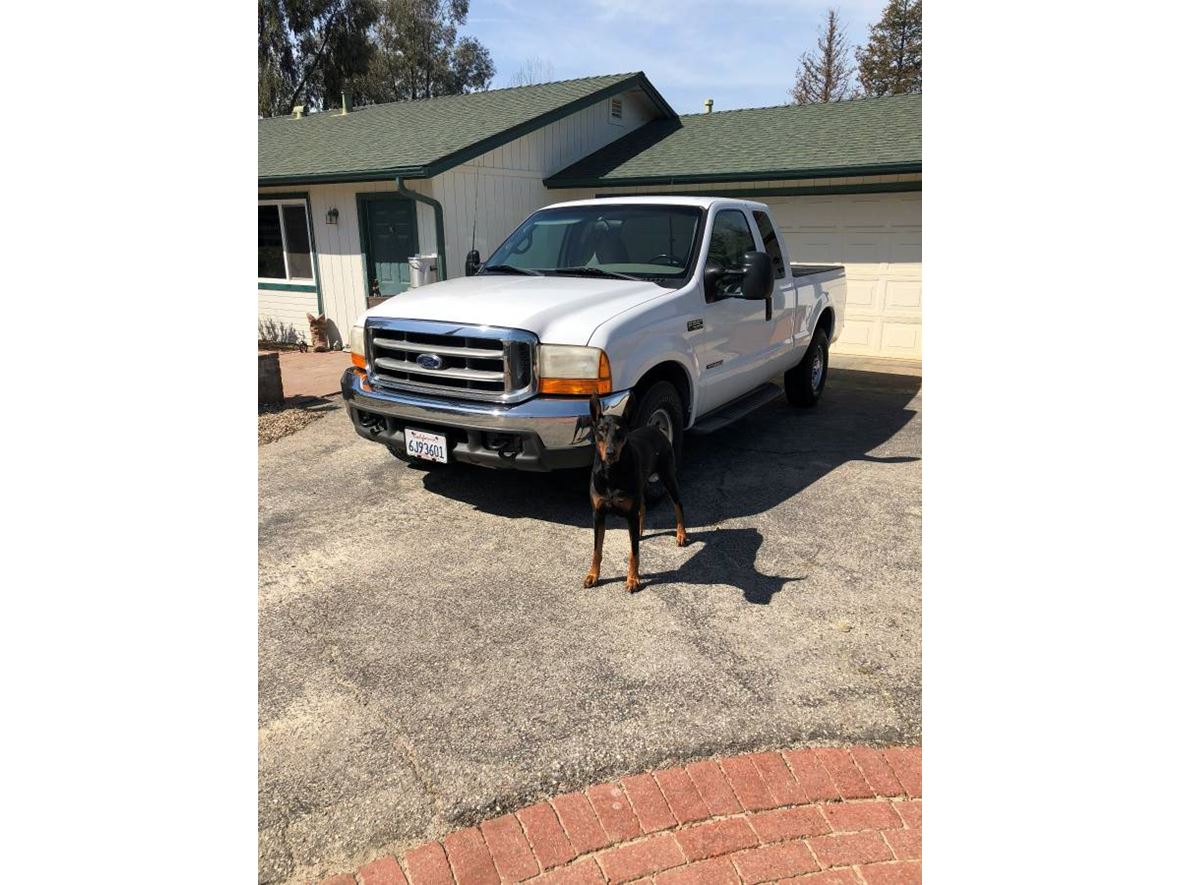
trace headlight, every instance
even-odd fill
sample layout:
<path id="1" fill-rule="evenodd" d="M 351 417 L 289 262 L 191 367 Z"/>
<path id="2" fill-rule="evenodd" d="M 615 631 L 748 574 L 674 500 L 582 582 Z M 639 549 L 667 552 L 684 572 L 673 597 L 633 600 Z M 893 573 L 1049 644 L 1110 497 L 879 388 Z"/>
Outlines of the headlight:
<path id="1" fill-rule="evenodd" d="M 575 395 L 605 394 L 611 391 L 611 375 L 609 362 L 605 352 L 597 348 L 565 345 L 551 345 L 541 344 L 538 351 L 539 393 Z"/>
<path id="2" fill-rule="evenodd" d="M 350 349 L 352 356 L 352 364 L 362 369 L 366 367 L 364 325 L 355 325 L 351 328 L 350 337 Z"/>

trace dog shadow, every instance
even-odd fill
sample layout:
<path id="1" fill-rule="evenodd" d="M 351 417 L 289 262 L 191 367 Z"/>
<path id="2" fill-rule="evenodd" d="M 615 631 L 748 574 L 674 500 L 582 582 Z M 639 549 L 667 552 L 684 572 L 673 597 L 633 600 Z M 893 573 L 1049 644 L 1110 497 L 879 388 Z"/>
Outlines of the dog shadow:
<path id="1" fill-rule="evenodd" d="M 789 577 L 765 574 L 757 570 L 757 554 L 764 540 L 760 532 L 753 528 L 718 529 L 689 533 L 687 549 L 694 550 L 694 554 L 677 569 L 648 573 L 642 569 L 644 547 L 649 541 L 666 536 L 675 537 L 675 530 L 646 531 L 640 543 L 640 592 L 667 584 L 721 586 L 739 589 L 748 603 L 767 606 L 775 594 L 783 590 L 788 584 L 805 580 L 807 576 Z M 624 576 L 601 578 L 597 586 L 624 582 Z"/>

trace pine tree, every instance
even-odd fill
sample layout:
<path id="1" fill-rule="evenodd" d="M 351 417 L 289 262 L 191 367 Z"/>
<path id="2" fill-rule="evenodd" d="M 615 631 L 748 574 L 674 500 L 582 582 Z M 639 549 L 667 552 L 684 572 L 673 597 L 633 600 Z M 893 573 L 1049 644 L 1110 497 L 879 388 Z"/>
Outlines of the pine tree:
<path id="1" fill-rule="evenodd" d="M 815 49 L 807 51 L 801 56 L 796 75 L 796 82 L 792 94 L 796 104 L 838 101 L 850 96 L 853 71 L 848 59 L 845 31 L 840 24 L 837 11 L 829 8 L 826 28 L 817 38 Z"/>
<path id="2" fill-rule="evenodd" d="M 890 0 L 880 21 L 871 28 L 868 45 L 856 49 L 860 83 L 867 95 L 876 96 L 921 92 L 922 80 L 922 39 L 921 0 Z"/>

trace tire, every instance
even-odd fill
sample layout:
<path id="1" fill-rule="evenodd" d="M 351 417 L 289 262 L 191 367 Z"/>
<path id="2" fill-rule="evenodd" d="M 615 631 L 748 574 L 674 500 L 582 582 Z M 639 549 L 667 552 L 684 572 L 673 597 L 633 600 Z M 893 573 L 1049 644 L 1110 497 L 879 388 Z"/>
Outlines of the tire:
<path id="1" fill-rule="evenodd" d="M 787 399 L 792 406 L 808 408 L 813 407 L 818 403 L 826 384 L 829 366 L 829 346 L 828 335 L 824 329 L 818 328 L 813 335 L 811 342 L 801 362 L 794 368 L 786 372 L 784 378 L 784 386 Z"/>
<path id="2" fill-rule="evenodd" d="M 684 431 L 684 413 L 680 397 L 674 386 L 666 381 L 658 381 L 643 393 L 636 406 L 631 424 L 632 429 L 655 423 L 667 436 L 670 432 L 673 450 L 677 466 L 679 466 L 682 452 Z M 645 494 L 647 502 L 654 502 L 662 498 L 665 491 L 662 484 L 657 481 L 649 481 Z"/>

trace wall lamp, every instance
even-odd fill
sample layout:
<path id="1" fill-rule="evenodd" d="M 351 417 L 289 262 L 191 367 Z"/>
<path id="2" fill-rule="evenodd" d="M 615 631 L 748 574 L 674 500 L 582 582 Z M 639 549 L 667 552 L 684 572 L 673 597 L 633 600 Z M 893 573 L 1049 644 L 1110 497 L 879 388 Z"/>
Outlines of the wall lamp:
<path id="1" fill-rule="evenodd" d="M 326 222 L 333 225 L 337 224 L 339 215 L 338 209 L 332 207 L 327 213 L 326 218 Z"/>

